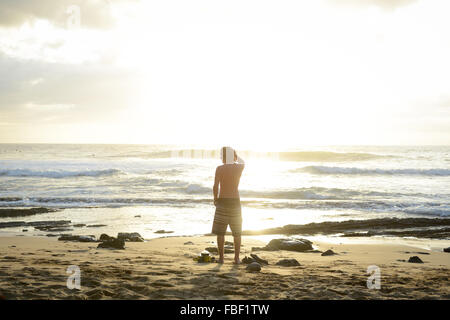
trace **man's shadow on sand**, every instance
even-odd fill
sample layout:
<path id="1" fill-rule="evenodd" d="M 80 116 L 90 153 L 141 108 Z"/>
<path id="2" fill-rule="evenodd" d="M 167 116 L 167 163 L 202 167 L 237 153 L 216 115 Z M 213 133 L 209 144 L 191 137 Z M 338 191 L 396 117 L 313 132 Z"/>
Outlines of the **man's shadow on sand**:
<path id="1" fill-rule="evenodd" d="M 215 272 L 217 272 L 221 270 L 222 266 L 223 266 L 227 263 L 217 263 L 215 267 L 211 269 Z M 241 264 L 234 264 L 233 262 L 231 269 L 231 271 L 238 271 L 240 266 L 242 266 L 242 262 Z"/>

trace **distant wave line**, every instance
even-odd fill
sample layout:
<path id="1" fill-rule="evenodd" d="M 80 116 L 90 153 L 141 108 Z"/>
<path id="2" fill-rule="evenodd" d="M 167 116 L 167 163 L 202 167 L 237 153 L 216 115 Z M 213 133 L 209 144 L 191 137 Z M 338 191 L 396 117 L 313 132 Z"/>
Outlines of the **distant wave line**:
<path id="1" fill-rule="evenodd" d="M 0 170 L 0 176 L 19 177 L 38 177 L 55 178 L 78 177 L 89 177 L 110 176 L 125 173 L 118 169 L 89 170 L 76 171 L 66 170 L 42 170 L 20 169 L 8 169 L 4 170 Z"/>
<path id="2" fill-rule="evenodd" d="M 294 151 L 272 152 L 245 151 L 239 151 L 239 154 L 246 158 L 257 158 L 287 161 L 312 162 L 326 162 L 357 161 L 369 160 L 388 157 L 390 158 L 397 157 L 392 155 L 381 155 L 369 153 L 360 153 L 352 152 L 348 153 L 342 152 L 320 151 Z M 156 152 L 144 153 L 124 154 L 113 156 L 111 157 L 119 157 L 124 158 L 128 157 L 145 158 L 182 158 L 205 159 L 217 159 L 220 154 L 220 150 L 200 149 L 175 149 L 173 150 L 169 150 Z"/>
<path id="3" fill-rule="evenodd" d="M 319 174 L 326 175 L 324 174 L 335 175 L 408 175 L 431 176 L 450 176 L 450 169 L 437 168 L 427 169 L 390 169 L 372 168 L 374 169 L 367 168 L 345 167 L 314 166 L 308 166 L 304 167 L 291 170 L 291 172 L 298 172 L 314 174 Z"/>

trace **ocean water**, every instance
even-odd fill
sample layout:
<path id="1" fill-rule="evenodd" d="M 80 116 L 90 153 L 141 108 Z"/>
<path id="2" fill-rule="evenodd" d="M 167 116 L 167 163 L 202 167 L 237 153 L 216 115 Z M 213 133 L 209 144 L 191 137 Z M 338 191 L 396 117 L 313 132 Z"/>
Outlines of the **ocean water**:
<path id="1" fill-rule="evenodd" d="M 0 207 L 47 207 L 63 209 L 56 212 L 17 218 L 0 218 L 0 221 L 70 220 L 74 223 L 105 224 L 100 228 L 80 228 L 72 233 L 85 234 L 113 233 L 124 231 L 137 231 L 147 238 L 161 236 L 153 232 L 161 229 L 174 231 L 174 235 L 204 234 L 210 232 L 213 217 L 212 190 L 215 168 L 220 164 L 219 149 L 162 145 L 67 145 L 31 144 L 0 144 Z M 329 146 L 260 151 L 250 150 L 237 150 L 247 164 L 241 179 L 240 189 L 245 230 L 255 230 L 292 224 L 387 217 L 450 217 L 450 146 L 410 146 L 406 147 L 358 146 Z M 2 233 L 22 231 L 17 229 L 0 229 Z"/>

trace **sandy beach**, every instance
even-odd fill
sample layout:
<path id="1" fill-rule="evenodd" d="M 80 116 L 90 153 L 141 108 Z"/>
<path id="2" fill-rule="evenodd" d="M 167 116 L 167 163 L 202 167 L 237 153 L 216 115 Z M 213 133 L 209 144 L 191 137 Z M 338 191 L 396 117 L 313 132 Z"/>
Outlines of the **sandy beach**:
<path id="1" fill-rule="evenodd" d="M 97 249 L 97 243 L 86 243 L 59 241 L 53 238 L 23 236 L 25 237 L 2 237 L 0 241 L 0 293 L 4 299 L 300 299 L 450 299 L 450 255 L 438 247 L 443 243 L 436 240 L 434 250 L 425 250 L 414 246 L 383 243 L 342 244 L 323 241 L 313 241 L 315 249 L 322 251 L 333 250 L 337 255 L 323 257 L 320 252 L 261 251 L 253 252 L 270 263 L 259 272 L 247 272 L 245 264 L 232 265 L 233 254 L 226 254 L 225 264 L 209 263 L 198 263 L 192 259 L 206 248 L 215 245 L 215 237 L 209 236 L 187 237 L 169 237 L 153 239 L 143 242 L 127 242 L 125 250 Z M 79 266 L 81 273 L 81 289 L 68 289 L 66 285 L 68 276 L 67 269 L 70 265 Z M 367 267 L 374 264 L 381 269 L 380 290 L 367 288 Z M 252 253 L 252 247 L 264 246 L 267 242 L 247 236 L 243 237 L 242 258 Z M 284 258 L 295 258 L 301 266 L 291 267 L 279 266 L 275 263 Z M 410 256 L 418 256 L 425 263 L 407 263 Z"/>

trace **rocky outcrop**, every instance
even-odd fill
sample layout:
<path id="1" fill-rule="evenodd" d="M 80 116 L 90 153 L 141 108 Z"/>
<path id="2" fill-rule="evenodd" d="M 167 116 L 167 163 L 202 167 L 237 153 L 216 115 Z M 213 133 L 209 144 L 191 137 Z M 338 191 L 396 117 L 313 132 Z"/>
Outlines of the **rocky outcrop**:
<path id="1" fill-rule="evenodd" d="M 37 221 L 29 222 L 21 221 L 1 222 L 0 224 L 0 228 L 24 227 L 29 227 L 31 226 L 39 230 L 51 231 L 53 231 L 49 229 L 62 228 L 68 228 L 70 225 L 71 221 L 69 220 L 52 220 L 48 221 Z"/>
<path id="2" fill-rule="evenodd" d="M 119 239 L 113 238 L 102 242 L 98 244 L 97 248 L 117 249 L 125 249 L 125 243 L 124 239 Z"/>
<path id="3" fill-rule="evenodd" d="M 40 231 L 55 232 L 65 232 L 72 231 L 75 229 L 68 227 L 53 227 L 45 226 L 43 227 L 36 227 L 34 228 Z"/>
<path id="4" fill-rule="evenodd" d="M 423 261 L 417 256 L 413 256 L 409 258 L 408 262 L 411 263 L 423 263 Z"/>
<path id="5" fill-rule="evenodd" d="M 446 248 L 444 248 L 443 251 L 449 253 L 450 253 L 450 247 Z"/>
<path id="6" fill-rule="evenodd" d="M 74 230 L 70 227 L 71 221 L 69 220 L 58 220 L 54 221 L 36 221 L 27 223 L 27 226 L 32 226 L 36 229 L 40 231 L 55 232 L 63 232 L 70 231 Z"/>
<path id="7" fill-rule="evenodd" d="M 330 249 L 328 250 L 327 250 L 320 255 L 323 256 L 329 256 L 336 255 L 338 254 L 334 252 L 334 251 Z"/>
<path id="8" fill-rule="evenodd" d="M 66 241 L 85 242 L 97 242 L 97 241 L 94 235 L 79 235 L 63 234 L 57 239 L 60 241 Z"/>
<path id="9" fill-rule="evenodd" d="M 104 241 L 109 241 L 115 239 L 115 238 L 108 235 L 104 233 L 100 235 L 99 240 L 99 241 L 103 242 Z"/>
<path id="10" fill-rule="evenodd" d="M 28 224 L 24 221 L 12 221 L 8 222 L 0 222 L 0 228 L 7 228 L 22 227 L 27 225 Z"/>
<path id="11" fill-rule="evenodd" d="M 255 251 L 261 250 L 266 251 L 285 250 L 290 251 L 303 252 L 313 250 L 312 242 L 306 239 L 298 239 L 284 238 L 279 239 L 274 239 L 269 242 L 265 247 L 253 247 L 252 250 Z"/>
<path id="12" fill-rule="evenodd" d="M 169 233 L 173 233 L 174 231 L 159 230 L 155 231 L 154 233 L 160 234 Z"/>
<path id="13" fill-rule="evenodd" d="M 357 220 L 337 221 L 331 221 L 316 223 L 312 223 L 301 225 L 287 225 L 280 227 L 254 231 L 252 230 L 243 231 L 242 235 L 284 234 L 289 235 L 337 234 L 340 233 L 347 237 L 355 236 L 360 237 L 365 237 L 378 235 L 411 236 L 427 238 L 444 239 L 450 237 L 450 218 L 380 218 L 378 219 Z"/>
<path id="14" fill-rule="evenodd" d="M 119 239 L 123 239 L 124 241 L 135 242 L 144 242 L 144 240 L 142 236 L 138 233 L 137 232 L 129 233 L 121 232 L 120 234 L 119 232 L 117 238 Z"/>
<path id="15" fill-rule="evenodd" d="M 28 216 L 38 214 L 53 212 L 58 211 L 55 209 L 53 209 L 41 207 L 36 207 L 38 208 L 0 208 L 0 218 L 7 217 L 11 217 Z"/>
<path id="16" fill-rule="evenodd" d="M 283 259 L 279 261 L 275 264 L 280 266 L 291 267 L 300 266 L 300 263 L 295 259 Z"/>

